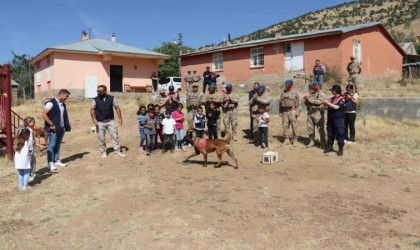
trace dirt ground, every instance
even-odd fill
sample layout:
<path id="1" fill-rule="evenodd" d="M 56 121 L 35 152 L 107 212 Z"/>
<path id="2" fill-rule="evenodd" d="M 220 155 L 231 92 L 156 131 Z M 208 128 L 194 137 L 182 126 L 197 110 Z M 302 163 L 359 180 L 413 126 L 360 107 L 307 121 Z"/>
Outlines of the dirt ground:
<path id="1" fill-rule="evenodd" d="M 270 149 L 279 153 L 280 162 L 270 165 L 261 164 L 263 149 L 255 147 L 242 137 L 249 124 L 246 111 L 242 111 L 239 124 L 241 138 L 231 144 L 239 161 L 239 170 L 227 165 L 221 168 L 202 167 L 203 159 L 200 155 L 187 164 L 182 162 L 192 150 L 164 155 L 157 153 L 149 157 L 138 153 L 139 135 L 135 116 L 136 108 L 133 100 L 121 100 L 124 122 L 120 130 L 120 139 L 128 157 L 123 159 L 111 155 L 105 160 L 100 158 L 96 135 L 90 135 L 89 102 L 67 102 L 73 131 L 65 135 L 60 158 L 69 165 L 51 173 L 46 171 L 46 155 L 38 156 L 40 178 L 27 193 L 17 190 L 17 174 L 12 163 L 0 158 L 0 249 L 157 249 L 162 248 L 183 249 L 414 249 L 420 246 L 420 205 L 419 122 L 402 123 L 372 118 L 357 121 L 358 144 L 345 146 L 344 157 L 337 157 L 335 153 L 324 154 L 317 148 L 307 149 L 303 144 L 306 140 L 306 114 L 299 118 L 299 131 L 301 138 L 296 148 L 283 145 L 278 141 L 281 132 L 279 115 L 272 115 L 270 127 Z M 42 106 L 29 104 L 20 108 L 20 113 L 41 112 Z M 215 163 L 217 158 L 215 154 L 211 154 L 208 161 Z M 224 159 L 233 164 L 227 154 Z"/>

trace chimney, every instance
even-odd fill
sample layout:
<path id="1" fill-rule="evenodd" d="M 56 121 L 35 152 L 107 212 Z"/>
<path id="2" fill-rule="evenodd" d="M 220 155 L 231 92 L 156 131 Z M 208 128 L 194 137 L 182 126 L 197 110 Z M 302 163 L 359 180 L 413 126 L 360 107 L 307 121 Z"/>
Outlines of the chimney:
<path id="1" fill-rule="evenodd" d="M 277 31 L 279 32 L 275 32 L 275 38 L 280 38 L 282 35 L 281 31 Z"/>
<path id="2" fill-rule="evenodd" d="M 111 40 L 112 42 L 116 42 L 116 40 L 115 33 L 112 33 L 112 36 Z"/>
<path id="3" fill-rule="evenodd" d="M 82 31 L 81 38 L 82 41 L 89 39 L 88 34 L 84 31 Z"/>

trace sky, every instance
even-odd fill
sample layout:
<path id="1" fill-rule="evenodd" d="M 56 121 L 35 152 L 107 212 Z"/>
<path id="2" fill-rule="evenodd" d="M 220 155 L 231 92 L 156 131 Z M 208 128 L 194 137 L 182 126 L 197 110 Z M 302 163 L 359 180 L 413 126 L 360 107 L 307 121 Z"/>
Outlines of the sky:
<path id="1" fill-rule="evenodd" d="M 216 0 L 208 1 L 186 0 L 171 1 L 167 0 L 120 0 L 116 1 L 86 0 L 1 0 L 0 39 L 0 65 L 9 62 L 12 58 L 12 51 L 18 54 L 28 54 L 34 57 L 48 47 L 80 41 L 80 36 L 83 30 L 91 29 L 91 36 L 106 39 L 111 39 L 112 32 L 116 34 L 117 42 L 145 49 L 152 49 L 161 46 L 163 42 L 171 42 L 177 39 L 179 32 L 183 33 L 183 41 L 184 45 L 194 48 L 223 41 L 230 33 L 232 39 L 309 12 L 350 1 L 334 0 L 266 0 L 253 1 L 235 0 Z"/>

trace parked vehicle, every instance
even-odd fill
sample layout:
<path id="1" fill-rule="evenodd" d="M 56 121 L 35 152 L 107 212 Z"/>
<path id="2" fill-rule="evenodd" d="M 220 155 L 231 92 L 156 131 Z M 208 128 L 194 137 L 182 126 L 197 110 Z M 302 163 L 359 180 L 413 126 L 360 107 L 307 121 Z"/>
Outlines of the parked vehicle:
<path id="1" fill-rule="evenodd" d="M 181 77 L 165 77 L 167 78 L 163 80 L 163 84 L 161 79 L 159 86 L 159 90 L 162 88 L 164 88 L 167 92 L 170 85 L 173 85 L 176 92 L 181 91 L 182 89 L 182 82 Z"/>

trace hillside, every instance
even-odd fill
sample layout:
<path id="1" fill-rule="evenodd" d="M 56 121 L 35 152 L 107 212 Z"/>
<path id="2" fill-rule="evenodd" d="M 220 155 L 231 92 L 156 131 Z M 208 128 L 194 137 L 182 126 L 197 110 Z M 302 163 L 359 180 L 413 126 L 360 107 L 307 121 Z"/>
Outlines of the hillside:
<path id="1" fill-rule="evenodd" d="M 230 42 L 236 43 L 265 38 L 274 37 L 276 33 L 280 33 L 286 35 L 309 32 L 317 30 L 322 30 L 370 22 L 382 22 L 387 29 L 392 32 L 402 32 L 408 35 L 412 30 L 419 31 L 420 27 L 412 27 L 413 24 L 419 25 L 420 13 L 420 0 L 362 0 L 360 1 L 354 1 L 312 12 L 306 14 L 289 20 L 278 23 L 263 29 L 258 30 L 252 33 L 234 39 Z M 216 46 L 224 44 L 220 43 L 200 48 L 201 49 Z"/>

